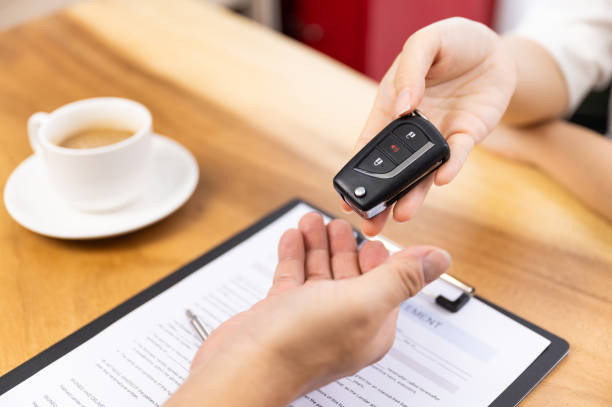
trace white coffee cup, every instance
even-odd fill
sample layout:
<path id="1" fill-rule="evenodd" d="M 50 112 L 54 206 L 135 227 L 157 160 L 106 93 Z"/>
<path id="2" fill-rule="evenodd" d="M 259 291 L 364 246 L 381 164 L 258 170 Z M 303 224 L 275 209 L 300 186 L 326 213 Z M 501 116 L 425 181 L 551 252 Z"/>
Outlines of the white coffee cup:
<path id="1" fill-rule="evenodd" d="M 152 117 L 147 108 L 137 102 L 120 98 L 104 97 L 81 100 L 65 105 L 50 113 L 39 112 L 32 115 L 28 121 L 28 129 L 30 144 L 38 158 L 42 160 L 50 182 L 59 195 L 73 208 L 84 211 L 105 211 L 114 209 L 126 204 L 138 196 L 148 181 L 151 151 L 152 129 Z M 94 148 L 80 149 L 65 148 L 58 145 L 63 139 L 80 130 L 96 126 L 132 130 L 135 134 L 116 143 Z"/>

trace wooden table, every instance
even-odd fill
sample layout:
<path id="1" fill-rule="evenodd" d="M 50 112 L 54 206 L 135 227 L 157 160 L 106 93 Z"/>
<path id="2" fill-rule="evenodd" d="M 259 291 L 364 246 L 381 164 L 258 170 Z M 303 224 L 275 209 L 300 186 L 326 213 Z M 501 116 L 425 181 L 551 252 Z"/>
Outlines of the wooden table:
<path id="1" fill-rule="evenodd" d="M 194 197 L 174 215 L 144 230 L 120 237 L 98 241 L 74 242 L 45 238 L 22 228 L 11 219 L 2 204 L 0 214 L 0 374 L 6 372 L 298 194 L 341 217 L 330 179 L 349 155 L 374 97 L 375 83 L 328 58 L 232 13 L 197 1 L 119 0 L 82 3 L 54 16 L 25 24 L 0 35 L 0 178 L 4 184 L 12 170 L 31 153 L 25 130 L 26 119 L 36 111 L 49 111 L 67 102 L 87 97 L 112 95 L 136 99 L 152 109 L 155 130 L 181 142 L 195 154 L 202 174 Z M 525 400 L 525 406 L 610 406 L 612 402 L 612 224 L 592 213 L 550 179 L 536 171 L 476 150 L 458 178 L 449 186 L 433 190 L 417 216 L 406 225 L 390 224 L 383 233 L 402 244 L 427 243 L 446 247 L 454 256 L 453 274 L 475 285 L 482 295 L 567 339 L 572 346 L 568 358 Z"/>

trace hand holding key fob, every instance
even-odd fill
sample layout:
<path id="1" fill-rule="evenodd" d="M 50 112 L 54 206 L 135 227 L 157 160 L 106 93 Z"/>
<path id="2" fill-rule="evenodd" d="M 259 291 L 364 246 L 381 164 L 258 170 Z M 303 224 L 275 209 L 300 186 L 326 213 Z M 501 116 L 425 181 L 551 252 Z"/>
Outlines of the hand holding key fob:
<path id="1" fill-rule="evenodd" d="M 333 183 L 335 188 L 345 202 L 364 218 L 370 219 L 383 211 L 448 160 L 451 151 L 445 139 L 435 127 L 420 112 L 416 111 L 408 115 L 398 118 L 389 124 L 349 161 L 334 178 Z"/>

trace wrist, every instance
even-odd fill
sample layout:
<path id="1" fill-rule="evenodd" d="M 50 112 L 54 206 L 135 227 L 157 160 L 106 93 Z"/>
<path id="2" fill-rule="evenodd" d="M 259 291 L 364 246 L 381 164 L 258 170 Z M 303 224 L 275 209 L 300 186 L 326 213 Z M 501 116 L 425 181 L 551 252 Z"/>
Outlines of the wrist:
<path id="1" fill-rule="evenodd" d="M 226 351 L 221 350 L 204 364 L 192 371 L 187 380 L 175 395 L 178 402 L 176 405 L 193 405 L 212 406 L 222 405 L 228 407 L 249 405 L 255 407 L 262 407 L 285 406 L 303 393 L 306 388 L 307 379 L 299 372 L 294 371 L 289 365 L 267 349 L 250 347 L 245 349 Z M 168 407 L 175 404 L 169 403 Z"/>

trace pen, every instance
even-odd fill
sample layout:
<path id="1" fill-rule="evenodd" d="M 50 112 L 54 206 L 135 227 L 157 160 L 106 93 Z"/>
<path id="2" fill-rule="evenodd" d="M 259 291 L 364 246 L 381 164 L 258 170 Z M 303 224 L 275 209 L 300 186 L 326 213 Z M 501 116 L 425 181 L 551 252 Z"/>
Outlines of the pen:
<path id="1" fill-rule="evenodd" d="M 204 342 L 209 335 L 209 334 L 199 319 L 191 310 L 187 309 L 186 311 L 186 315 L 189 319 L 190 323 L 194 328 L 197 333 Z"/>

